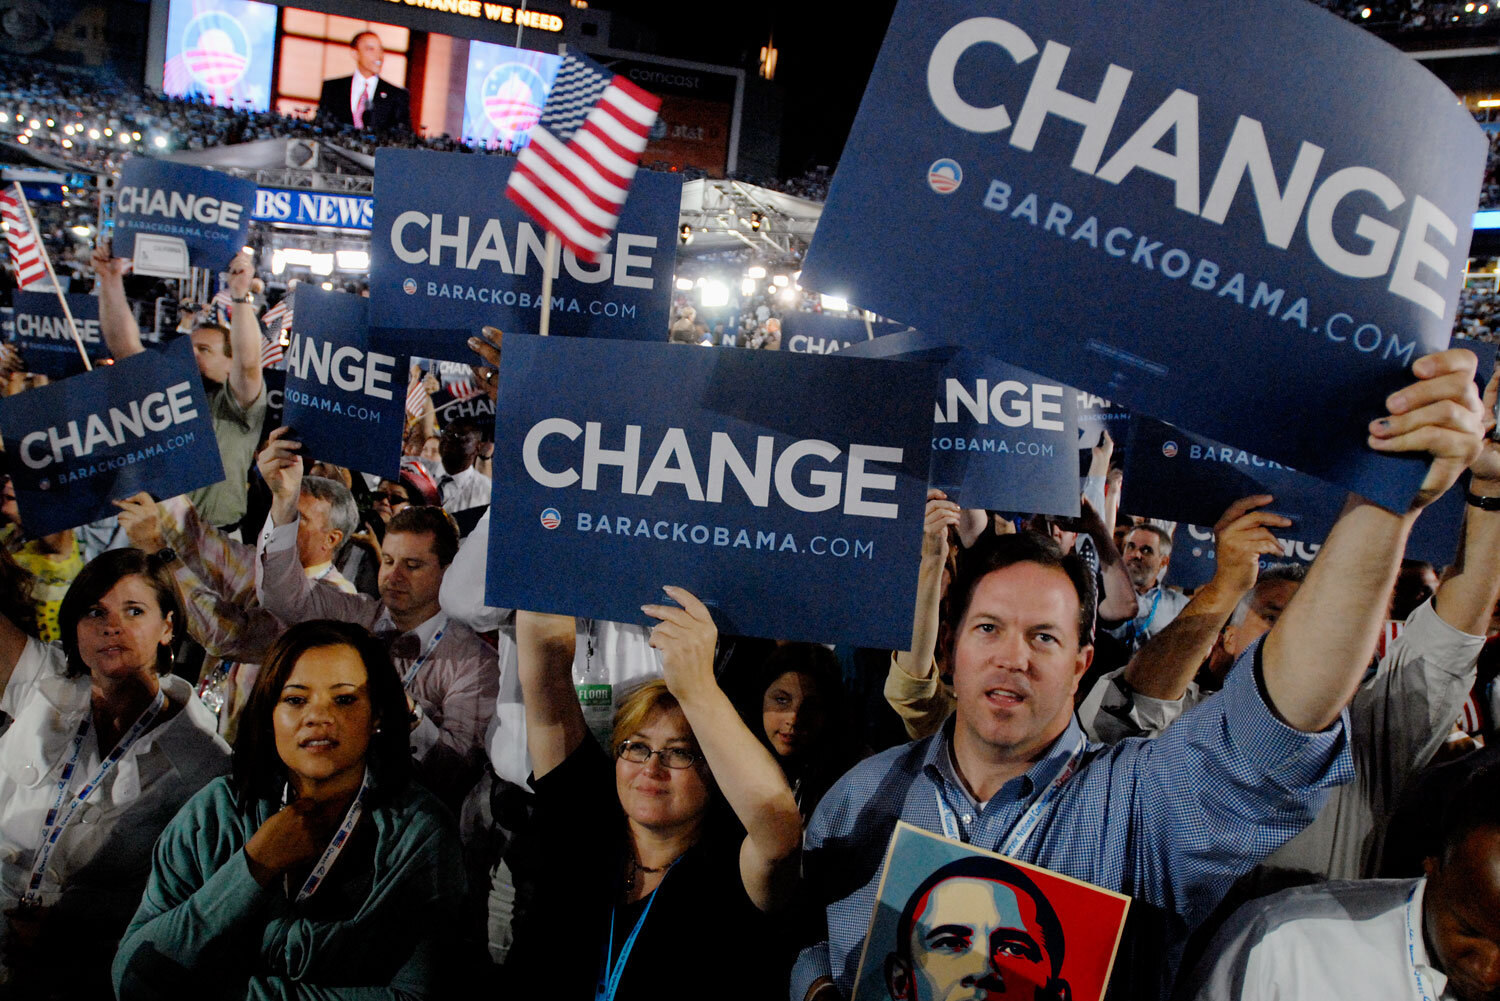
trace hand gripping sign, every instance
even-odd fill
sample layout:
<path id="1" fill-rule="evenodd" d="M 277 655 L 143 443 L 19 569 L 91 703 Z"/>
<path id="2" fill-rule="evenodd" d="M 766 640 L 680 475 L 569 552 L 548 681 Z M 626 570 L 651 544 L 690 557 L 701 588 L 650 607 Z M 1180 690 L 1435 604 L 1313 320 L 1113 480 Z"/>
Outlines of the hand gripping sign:
<path id="1" fill-rule="evenodd" d="M 644 623 L 640 605 L 660 601 L 664 584 L 683 586 L 709 605 L 720 632 L 896 649 L 909 642 L 924 510 L 934 370 L 925 365 L 767 352 L 697 350 L 679 345 L 507 334 L 501 367 L 486 595 L 492 605 Z"/>
<path id="2" fill-rule="evenodd" d="M 172 496 L 222 480 L 224 476 L 208 405 L 189 339 L 182 336 L 162 351 L 149 350 L 64 380 L 0 400 L 0 425 L 24 529 L 32 537 L 63 531 L 117 512 L 109 501 L 144 491 L 158 497 Z"/>
<path id="3" fill-rule="evenodd" d="M 960 0 L 940 6 L 901 0 L 873 73 L 799 281 L 912 325 L 987 349 L 1014 364 L 1344 486 L 1394 509 L 1405 509 L 1425 472 L 1421 458 L 1378 455 L 1366 447 L 1366 427 L 1418 357 L 1447 345 L 1487 148 L 1484 136 L 1447 87 L 1387 43 L 1301 0 L 1262 0 L 1196 6 L 1188 17 L 1180 4 L 1065 4 L 998 0 Z"/>
<path id="4" fill-rule="evenodd" d="M 190 267 L 223 269 L 245 245 L 256 197 L 255 182 L 212 170 L 156 160 L 140 155 L 129 158 L 123 168 L 113 201 L 114 238 L 113 251 L 116 256 L 131 258 L 135 273 L 168 277 L 186 278 Z"/>

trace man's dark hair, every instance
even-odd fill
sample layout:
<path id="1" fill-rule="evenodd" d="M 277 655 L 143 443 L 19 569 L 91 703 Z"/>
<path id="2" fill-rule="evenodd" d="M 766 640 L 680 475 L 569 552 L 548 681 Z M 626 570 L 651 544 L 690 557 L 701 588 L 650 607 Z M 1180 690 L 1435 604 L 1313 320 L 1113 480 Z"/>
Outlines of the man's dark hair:
<path id="1" fill-rule="evenodd" d="M 1274 563 L 1260 570 L 1257 580 L 1257 584 L 1275 582 L 1292 582 L 1300 584 L 1305 581 L 1308 569 L 1307 563 Z"/>
<path id="2" fill-rule="evenodd" d="M 198 333 L 204 331 L 214 331 L 220 333 L 223 339 L 223 346 L 226 357 L 233 358 L 233 351 L 231 333 L 229 328 L 216 322 L 205 322 L 195 326 L 192 333 Z"/>
<path id="3" fill-rule="evenodd" d="M 367 29 L 358 33 L 350 40 L 349 45 L 351 49 L 357 48 L 360 39 L 367 36 L 374 37 L 377 41 L 381 41 L 379 34 L 377 32 Z"/>
<path id="4" fill-rule="evenodd" d="M 1026 873 L 1018 867 L 1004 860 L 985 856 L 969 856 L 946 864 L 927 877 L 907 899 L 897 923 L 895 949 L 896 955 L 909 964 L 912 960 L 910 942 L 918 908 L 937 885 L 952 879 L 972 878 L 1005 884 L 1028 895 L 1035 905 L 1037 919 L 1051 966 L 1051 976 L 1055 982 L 1060 978 L 1065 952 L 1065 935 L 1059 918 L 1047 897 Z"/>
<path id="5" fill-rule="evenodd" d="M 158 646 L 156 668 L 159 675 L 171 673 L 173 650 L 187 633 L 186 617 L 170 576 L 157 559 L 134 547 L 105 551 L 86 565 L 73 580 L 62 600 L 59 612 L 59 626 L 62 644 L 67 659 L 66 676 L 78 677 L 90 674 L 90 668 L 81 660 L 77 640 L 77 627 L 84 615 L 125 577 L 136 575 L 143 577 L 152 588 L 163 616 L 170 615 L 173 627 L 173 640 L 170 646 Z"/>
<path id="6" fill-rule="evenodd" d="M 1086 565 L 1075 553 L 1065 554 L 1053 539 L 1031 532 L 1025 531 L 1001 536 L 983 536 L 975 546 L 959 554 L 957 572 L 949 588 L 949 625 L 950 643 L 955 641 L 978 583 L 989 574 L 1015 564 L 1030 563 L 1061 570 L 1071 581 L 1079 601 L 1078 640 L 1080 648 L 1092 645 L 1096 595 L 1093 577 Z"/>
<path id="7" fill-rule="evenodd" d="M 402 533 L 420 534 L 431 533 L 433 537 L 433 548 L 441 567 L 450 565 L 457 551 L 459 543 L 459 531 L 451 515 L 440 507 L 428 506 L 412 506 L 396 514 L 387 525 L 385 534 Z"/>
<path id="8" fill-rule="evenodd" d="M 372 711 L 380 726 L 370 742 L 367 759 L 383 794 L 399 790 L 405 785 L 411 769 L 407 700 L 401 679 L 384 645 L 361 625 L 332 620 L 312 620 L 292 626 L 273 645 L 257 677 L 245 707 L 233 745 L 231 780 L 242 796 L 266 799 L 278 799 L 289 776 L 276 748 L 272 714 L 297 661 L 311 649 L 335 647 L 352 648 L 366 667 Z"/>
<path id="9" fill-rule="evenodd" d="M 1500 829 L 1500 761 L 1476 769 L 1453 790 L 1444 807 L 1439 862 L 1446 863 L 1456 849 L 1475 831 L 1482 828 Z"/>

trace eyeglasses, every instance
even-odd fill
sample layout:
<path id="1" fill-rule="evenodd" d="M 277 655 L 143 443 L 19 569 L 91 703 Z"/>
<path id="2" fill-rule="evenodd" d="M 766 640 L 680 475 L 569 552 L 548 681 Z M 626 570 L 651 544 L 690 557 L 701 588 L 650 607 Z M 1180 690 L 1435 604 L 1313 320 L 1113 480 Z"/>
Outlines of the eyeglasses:
<path id="1" fill-rule="evenodd" d="M 645 764 L 654 756 L 658 756 L 662 764 L 671 769 L 679 770 L 691 767 L 701 759 L 701 755 L 693 751 L 679 747 L 668 747 L 653 751 L 647 743 L 632 741 L 625 741 L 620 744 L 617 750 L 617 756 L 632 763 Z"/>
<path id="2" fill-rule="evenodd" d="M 383 499 L 390 505 L 405 504 L 409 504 L 409 497 L 403 493 L 383 492 L 378 492 L 374 494 L 376 500 Z"/>

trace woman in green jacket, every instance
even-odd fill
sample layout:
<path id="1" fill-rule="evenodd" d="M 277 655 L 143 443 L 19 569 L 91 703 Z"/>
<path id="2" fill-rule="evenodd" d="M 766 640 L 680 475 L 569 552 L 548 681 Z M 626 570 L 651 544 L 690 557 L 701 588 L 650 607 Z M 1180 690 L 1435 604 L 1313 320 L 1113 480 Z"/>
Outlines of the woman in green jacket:
<path id="1" fill-rule="evenodd" d="M 441 996 L 440 973 L 454 968 L 444 949 L 459 936 L 452 927 L 464 886 L 458 838 L 451 819 L 428 793 L 409 781 L 408 705 L 398 677 L 383 647 L 359 625 L 316 620 L 294 626 L 275 644 L 248 702 L 235 745 L 231 776 L 211 782 L 179 811 L 156 844 L 153 871 L 139 908 L 117 952 L 112 973 L 119 998 L 417 998 Z"/>

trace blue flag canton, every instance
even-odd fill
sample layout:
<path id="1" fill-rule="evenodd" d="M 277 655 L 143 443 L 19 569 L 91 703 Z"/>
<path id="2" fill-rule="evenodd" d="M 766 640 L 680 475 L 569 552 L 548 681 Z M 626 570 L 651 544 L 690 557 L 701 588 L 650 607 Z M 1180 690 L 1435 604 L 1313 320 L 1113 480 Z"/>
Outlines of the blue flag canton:
<path id="1" fill-rule="evenodd" d="M 561 142 L 568 142 L 584 122 L 588 114 L 613 79 L 612 73 L 589 58 L 569 52 L 564 55 L 538 125 Z"/>

